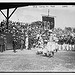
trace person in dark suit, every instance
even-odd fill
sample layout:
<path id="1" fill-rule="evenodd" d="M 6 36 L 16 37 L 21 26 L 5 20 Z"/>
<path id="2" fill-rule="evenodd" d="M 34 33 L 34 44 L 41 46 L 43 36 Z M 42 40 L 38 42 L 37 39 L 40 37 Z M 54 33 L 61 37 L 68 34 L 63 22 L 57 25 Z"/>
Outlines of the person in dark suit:
<path id="1" fill-rule="evenodd" d="M 31 32 L 29 29 L 28 34 L 28 50 L 31 50 L 32 43 L 32 39 Z"/>
<path id="2" fill-rule="evenodd" d="M 17 43 L 15 38 L 14 38 L 12 43 L 13 45 L 14 54 L 16 51 L 16 43 Z"/>
<path id="3" fill-rule="evenodd" d="M 0 48 L 1 50 L 0 51 L 3 52 L 4 50 L 4 41 L 3 36 L 1 36 L 0 41 Z"/>
<path id="4" fill-rule="evenodd" d="M 6 47 L 7 41 L 5 37 L 4 38 L 4 51 L 6 51 Z"/>
<path id="5" fill-rule="evenodd" d="M 23 50 L 24 42 L 23 38 L 22 40 L 21 38 L 21 50 Z"/>

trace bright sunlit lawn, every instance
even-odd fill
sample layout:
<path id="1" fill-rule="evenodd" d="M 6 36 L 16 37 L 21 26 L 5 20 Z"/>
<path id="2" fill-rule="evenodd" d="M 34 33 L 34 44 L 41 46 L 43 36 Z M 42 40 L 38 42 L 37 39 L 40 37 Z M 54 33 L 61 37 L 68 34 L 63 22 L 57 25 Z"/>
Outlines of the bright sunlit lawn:
<path id="1" fill-rule="evenodd" d="M 2 53 L 0 53 L 0 72 L 75 72 L 75 52 L 73 51 L 59 51 L 56 53 L 55 53 L 54 57 L 51 57 L 51 58 L 40 55 L 36 55 L 36 49 L 31 49 L 33 50 L 26 50 L 20 51 L 22 50 L 17 50 L 16 54 L 15 52 L 14 54 L 13 50 L 9 50 Z"/>

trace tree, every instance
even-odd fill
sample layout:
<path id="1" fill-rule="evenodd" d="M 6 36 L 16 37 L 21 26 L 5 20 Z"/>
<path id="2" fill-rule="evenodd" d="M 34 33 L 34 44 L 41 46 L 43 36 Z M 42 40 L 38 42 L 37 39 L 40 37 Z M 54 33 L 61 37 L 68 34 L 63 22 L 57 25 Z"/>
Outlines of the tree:
<path id="1" fill-rule="evenodd" d="M 67 31 L 70 31 L 71 33 L 72 29 L 71 27 L 65 27 L 66 32 Z"/>
<path id="2" fill-rule="evenodd" d="M 73 30 L 74 34 L 75 32 L 75 27 Z"/>

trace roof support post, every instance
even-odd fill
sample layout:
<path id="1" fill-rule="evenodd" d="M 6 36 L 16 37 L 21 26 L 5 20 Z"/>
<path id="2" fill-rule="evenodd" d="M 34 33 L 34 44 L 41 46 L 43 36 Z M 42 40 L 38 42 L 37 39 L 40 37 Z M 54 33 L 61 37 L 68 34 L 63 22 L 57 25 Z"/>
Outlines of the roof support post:
<path id="1" fill-rule="evenodd" d="M 4 16 L 6 18 L 6 22 L 7 28 L 8 29 L 9 22 L 9 18 L 12 16 L 15 11 L 16 11 L 17 8 L 17 6 L 9 16 L 9 8 L 7 8 L 7 16 L 3 13 L 4 12 L 0 10 L 0 11 Z"/>
<path id="2" fill-rule="evenodd" d="M 7 10 L 7 24 L 6 22 L 7 26 L 7 30 L 8 29 L 9 19 L 9 7 Z"/>

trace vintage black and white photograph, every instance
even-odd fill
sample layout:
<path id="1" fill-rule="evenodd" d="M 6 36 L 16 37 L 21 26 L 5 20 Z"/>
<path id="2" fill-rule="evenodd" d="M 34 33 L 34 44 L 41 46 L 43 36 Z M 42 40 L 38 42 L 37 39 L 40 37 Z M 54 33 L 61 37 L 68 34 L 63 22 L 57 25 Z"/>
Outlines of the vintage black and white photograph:
<path id="1" fill-rule="evenodd" d="M 57 4 L 51 3 L 46 4 L 34 3 L 0 3 L 0 72 L 75 72 L 75 5 L 73 4 L 65 4 L 61 3 Z"/>

